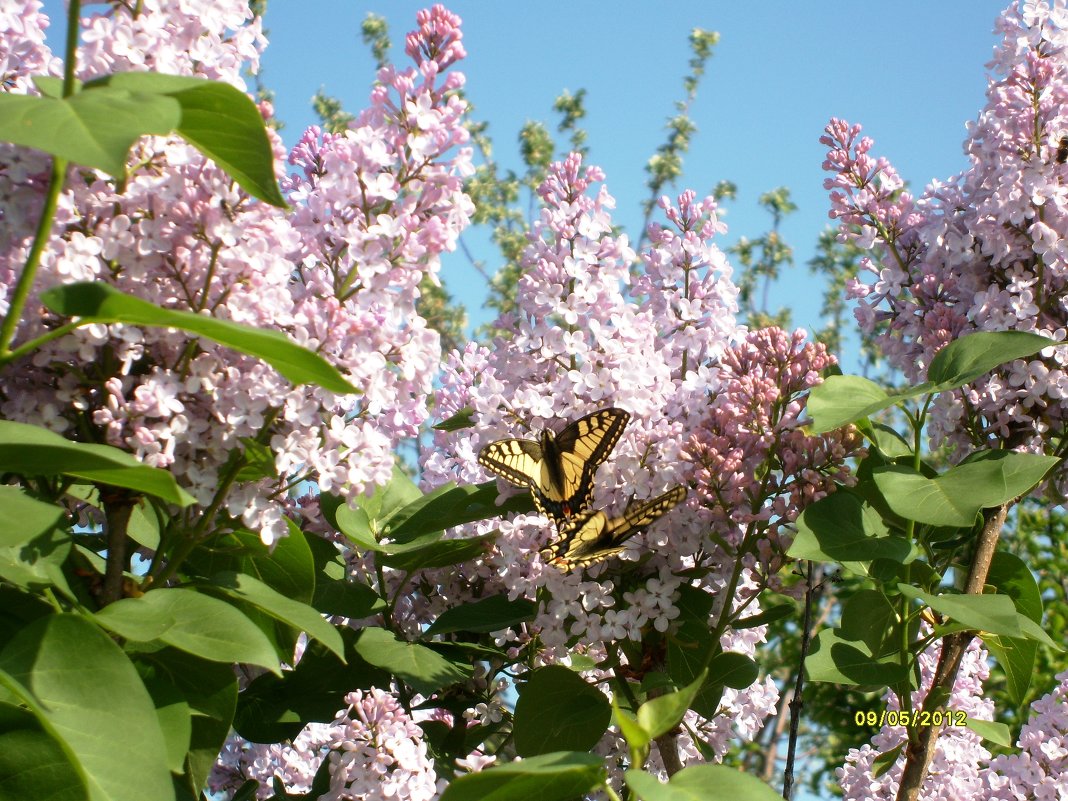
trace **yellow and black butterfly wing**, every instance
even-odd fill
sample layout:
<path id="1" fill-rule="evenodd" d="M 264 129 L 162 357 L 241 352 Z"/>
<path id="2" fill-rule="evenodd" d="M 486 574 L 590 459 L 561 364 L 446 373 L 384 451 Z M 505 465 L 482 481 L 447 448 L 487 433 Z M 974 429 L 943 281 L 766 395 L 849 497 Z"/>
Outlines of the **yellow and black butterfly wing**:
<path id="1" fill-rule="evenodd" d="M 501 477 L 520 486 L 533 486 L 541 480 L 543 456 L 543 449 L 537 442 L 521 439 L 505 439 L 492 442 L 482 448 L 478 457 L 479 464 Z"/>
<path id="2" fill-rule="evenodd" d="M 687 491 L 684 487 L 678 486 L 655 498 L 630 504 L 622 516 L 610 519 L 603 511 L 590 511 L 582 513 L 560 527 L 560 537 L 542 550 L 543 556 L 551 563 L 566 570 L 588 565 L 613 556 L 625 549 L 626 540 L 661 517 L 685 498 Z"/>
<path id="3" fill-rule="evenodd" d="M 492 442 L 483 447 L 479 454 L 478 460 L 481 465 L 497 475 L 517 485 L 529 487 L 536 507 L 541 514 L 559 522 L 561 504 L 545 501 L 547 495 L 540 490 L 544 480 L 545 471 L 542 447 L 537 442 L 521 439 L 506 439 Z"/>
<path id="4" fill-rule="evenodd" d="M 589 414 L 571 423 L 555 436 L 547 431 L 542 434 L 541 449 L 543 455 L 541 480 L 532 484 L 536 505 L 559 525 L 589 508 L 592 502 L 594 481 L 597 467 L 603 463 L 619 439 L 629 419 L 629 413 L 621 409 L 610 407 Z"/>

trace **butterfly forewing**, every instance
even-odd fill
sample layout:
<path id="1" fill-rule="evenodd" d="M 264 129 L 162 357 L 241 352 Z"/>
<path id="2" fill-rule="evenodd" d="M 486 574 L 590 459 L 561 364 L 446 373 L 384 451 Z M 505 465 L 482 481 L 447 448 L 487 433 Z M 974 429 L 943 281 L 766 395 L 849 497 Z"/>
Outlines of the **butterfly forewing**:
<path id="1" fill-rule="evenodd" d="M 532 486 L 541 472 L 542 450 L 538 443 L 521 439 L 505 439 L 489 443 L 481 450 L 478 459 L 481 465 L 509 481 L 520 486 Z"/>
<path id="2" fill-rule="evenodd" d="M 625 548 L 625 541 L 643 528 L 654 522 L 684 499 L 687 492 L 684 487 L 678 486 L 655 498 L 630 504 L 622 516 L 609 519 L 603 511 L 596 510 L 584 512 L 560 527 L 560 538 L 546 546 L 542 553 L 548 561 L 567 570 L 597 562 L 619 553 Z"/>
<path id="3" fill-rule="evenodd" d="M 561 526 L 592 504 L 594 480 L 597 467 L 605 460 L 618 440 L 630 416 L 625 410 L 610 407 L 587 415 L 568 425 L 557 436 L 547 429 L 542 433 L 540 441 L 509 439 L 492 442 L 483 448 L 479 456 L 480 464 L 513 483 L 530 487 L 537 509 Z"/>

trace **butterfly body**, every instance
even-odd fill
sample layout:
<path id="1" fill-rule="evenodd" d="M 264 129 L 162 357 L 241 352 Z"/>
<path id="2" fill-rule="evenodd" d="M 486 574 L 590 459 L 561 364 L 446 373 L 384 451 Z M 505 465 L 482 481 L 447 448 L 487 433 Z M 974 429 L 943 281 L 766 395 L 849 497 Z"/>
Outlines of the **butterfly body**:
<path id="1" fill-rule="evenodd" d="M 552 564 L 565 570 L 569 570 L 598 562 L 622 552 L 626 546 L 626 540 L 661 517 L 685 498 L 687 491 L 684 487 L 678 486 L 654 498 L 629 504 L 622 516 L 611 518 L 602 510 L 587 510 L 560 526 L 560 537 L 540 552 Z"/>
<path id="2" fill-rule="evenodd" d="M 479 463 L 496 474 L 520 486 L 529 487 L 538 510 L 560 525 L 591 506 L 596 468 L 605 460 L 618 440 L 629 418 L 629 414 L 621 409 L 610 407 L 589 414 L 569 424 L 558 435 L 547 429 L 542 431 L 537 440 L 512 438 L 491 442 L 480 451 Z"/>

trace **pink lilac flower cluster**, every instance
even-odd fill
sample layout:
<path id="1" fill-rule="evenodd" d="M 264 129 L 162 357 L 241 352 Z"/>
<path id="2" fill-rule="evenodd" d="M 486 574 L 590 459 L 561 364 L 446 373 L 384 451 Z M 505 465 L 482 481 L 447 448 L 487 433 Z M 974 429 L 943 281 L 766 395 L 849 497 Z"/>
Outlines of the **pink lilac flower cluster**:
<path id="1" fill-rule="evenodd" d="M 388 481 L 398 441 L 415 435 L 428 414 L 426 404 L 440 355 L 439 337 L 414 310 L 421 278 L 436 275 L 441 253 L 453 248 L 473 209 L 461 186 L 470 166 L 463 102 L 456 96 L 463 76 L 441 71 L 464 55 L 458 18 L 439 6 L 419 16 L 421 27 L 407 39 L 414 68 L 383 68 L 367 108 L 347 131 L 333 136 L 309 130 L 288 160 L 300 172 L 284 181 L 292 214 L 250 199 L 222 171 L 177 137 L 143 139 L 130 157 L 134 167 L 120 193 L 111 178 L 81 170 L 61 197 L 58 219 L 42 261 L 38 289 L 75 280 L 100 280 L 166 307 L 190 310 L 285 333 L 337 365 L 362 394 L 343 398 L 313 387 L 293 387 L 262 362 L 179 332 L 117 325 L 85 327 L 35 353 L 7 375 L 0 410 L 4 417 L 73 432 L 95 423 L 102 438 L 155 466 L 169 468 L 203 505 L 211 502 L 230 451 L 268 428 L 278 477 L 234 486 L 225 507 L 270 544 L 286 533 L 286 486 L 296 477 L 315 479 L 321 488 L 353 499 L 368 487 Z M 147 68 L 211 77 L 242 87 L 241 68 L 255 67 L 264 39 L 245 1 L 166 3 L 150 0 L 134 16 L 124 4 L 114 3 L 84 21 L 86 40 L 80 51 L 79 77 Z M 23 156 L 0 163 L 0 273 L 6 298 L 25 258 L 36 218 L 20 209 L 39 208 L 47 160 Z M 40 37 L 44 22 L 35 2 L 21 2 L 20 16 L 5 11 L 0 64 L 23 52 L 40 66 L 51 63 Z M 33 308 L 19 331 L 20 340 L 41 334 L 52 321 Z"/>
<path id="2" fill-rule="evenodd" d="M 208 786 L 214 793 L 232 793 L 245 781 L 253 779 L 261 783 L 257 798 L 273 796 L 272 782 L 274 775 L 281 775 L 288 793 L 305 793 L 310 790 L 314 777 L 324 759 L 329 760 L 331 777 L 329 791 L 317 797 L 323 801 L 384 801 L 389 798 L 410 801 L 429 801 L 437 795 L 439 788 L 433 760 L 429 757 L 420 727 L 406 715 L 392 694 L 373 688 L 367 692 L 355 691 L 346 697 L 347 708 L 330 724 L 309 724 L 290 744 L 260 745 L 232 737 L 215 765 Z"/>
<path id="3" fill-rule="evenodd" d="M 471 586 L 533 600 L 542 586 L 550 592 L 535 621 L 521 632 L 500 632 L 500 642 L 515 645 L 537 635 L 543 661 L 558 661 L 577 651 L 598 662 L 616 640 L 642 641 L 647 632 L 667 632 L 678 617 L 679 572 L 700 565 L 711 569 L 697 585 L 714 592 L 727 586 L 732 560 L 708 556 L 719 551 L 708 538 L 711 499 L 695 479 L 695 464 L 684 457 L 691 436 L 708 424 L 714 398 L 732 378 L 718 365 L 734 347 L 753 347 L 749 362 L 757 373 L 773 374 L 792 384 L 781 392 L 786 415 L 801 411 L 793 396 L 806 380 L 811 384 L 823 362 L 788 335 L 769 335 L 783 346 L 767 352 L 768 367 L 735 320 L 736 294 L 727 260 L 711 239 L 723 230 L 714 201 L 685 191 L 675 202 L 660 200 L 667 222 L 650 227 L 650 249 L 636 257 L 625 236 L 613 234 L 610 212 L 615 203 L 602 184 L 603 174 L 574 154 L 553 166 L 538 193 L 544 205 L 531 231 L 514 315 L 498 320 L 498 326 L 513 333 L 489 348 L 472 345 L 447 357 L 436 408 L 443 419 L 469 406 L 478 425 L 458 433 L 438 432 L 423 462 L 423 476 L 431 487 L 449 480 L 470 483 L 488 478 L 475 461 L 481 446 L 500 437 L 533 437 L 545 426 L 558 430 L 567 420 L 609 405 L 625 408 L 632 418 L 607 463 L 598 470 L 594 506 L 619 515 L 632 498 L 649 498 L 679 483 L 699 490 L 688 501 L 629 542 L 625 551 L 608 564 L 565 573 L 546 565 L 536 552 L 555 534 L 547 520 L 531 513 L 466 527 L 465 534 L 499 531 L 494 548 L 482 561 L 433 577 L 435 597 L 421 599 L 407 608 L 413 630 L 467 594 Z M 723 695 L 728 712 L 714 721 L 689 721 L 720 754 L 735 735 L 751 738 L 778 700 L 772 682 L 760 682 L 744 690 Z M 751 654 L 764 630 L 724 635 L 723 648 Z M 842 450 L 787 438 L 815 455 L 812 469 L 821 470 Z M 784 462 L 799 477 L 810 462 L 800 453 Z M 679 743 L 684 759 L 701 759 L 697 747 L 689 740 Z M 621 744 L 610 733 L 602 744 L 605 753 L 618 753 Z M 758 585 L 746 571 L 739 586 L 750 593 Z M 594 682 L 610 678 L 610 673 L 596 669 L 586 674 Z M 505 493 L 525 491 L 500 483 Z M 798 366 L 782 363 L 799 357 Z"/>
<path id="4" fill-rule="evenodd" d="M 947 725 L 938 737 L 935 755 L 920 797 L 925 801 L 940 801 L 944 799 L 978 799 L 984 797 L 980 768 L 991 756 L 978 734 L 965 726 Z M 905 726 L 884 726 L 872 739 L 872 744 L 848 751 L 845 765 L 836 771 L 845 801 L 893 801 L 896 797 L 905 760 L 903 751 L 889 769 L 877 778 L 872 775 L 876 757 L 906 742 L 907 735 Z M 994 702 L 983 697 L 983 683 L 989 675 L 987 653 L 976 639 L 970 644 L 963 657 L 946 709 L 965 714 L 970 719 L 993 720 Z M 940 639 L 918 658 L 921 674 L 920 689 L 911 692 L 911 709 L 920 709 L 930 687 L 941 646 Z M 889 691 L 884 697 L 887 711 L 899 711 L 901 706 L 897 696 Z"/>
<path id="5" fill-rule="evenodd" d="M 719 389 L 699 427 L 691 433 L 684 457 L 694 465 L 693 479 L 709 511 L 711 528 L 727 542 L 737 547 L 744 533 L 752 536 L 757 550 L 749 559 L 763 563 L 762 573 L 772 576 L 780 569 L 796 515 L 806 506 L 834 491 L 835 485 L 852 483 L 845 459 L 858 454 L 859 438 L 849 429 L 818 437 L 804 432 L 804 399 L 810 389 L 821 381 L 821 372 L 836 361 L 822 344 L 806 342 L 804 330 L 790 334 L 774 327 L 748 333 L 745 340 L 727 348 L 719 362 Z"/>
<path id="6" fill-rule="evenodd" d="M 937 742 L 935 757 L 920 796 L 921 801 L 968 798 L 977 801 L 1060 801 L 1068 797 L 1068 671 L 1057 675 L 1058 687 L 1032 705 L 1030 719 L 1023 726 L 1017 744 L 1018 751 L 993 757 L 983 745 L 979 735 L 967 727 L 952 725 L 943 729 Z M 836 771 L 846 801 L 893 801 L 897 795 L 905 756 L 900 756 L 887 772 L 876 778 L 872 776 L 876 757 L 906 742 L 905 729 L 899 726 L 884 728 L 872 738 L 872 745 L 850 750 L 845 766 Z M 993 701 L 983 698 L 983 683 L 989 676 L 987 654 L 975 639 L 965 654 L 946 708 L 966 714 L 969 719 L 992 720 Z M 940 646 L 936 644 L 920 657 L 921 689 L 912 693 L 912 707 L 918 710 L 930 685 Z M 901 709 L 897 697 L 890 693 L 885 698 L 888 711 Z"/>
<path id="7" fill-rule="evenodd" d="M 876 342 L 891 364 L 913 381 L 922 380 L 933 355 L 951 340 L 975 331 L 1021 330 L 1040 333 L 1064 342 L 1068 314 L 1068 166 L 1058 154 L 1068 130 L 1068 12 L 1063 1 L 1014 3 L 998 20 L 1002 41 L 995 51 L 986 105 L 970 128 L 966 146 L 970 168 L 946 182 L 932 182 L 921 199 L 914 200 L 887 161 L 871 156 L 872 140 L 860 136 L 860 128 L 833 119 L 821 140 L 828 148 L 826 185 L 831 191 L 831 216 L 843 222 L 841 236 L 870 251 L 862 266 L 875 278 L 850 287 L 859 304 L 856 316 L 864 330 L 876 333 Z M 1068 418 L 1068 347 L 1060 346 L 1012 363 L 960 393 L 940 396 L 930 430 L 936 441 L 949 443 L 960 454 L 998 440 L 1037 452 L 1046 447 L 1047 431 L 1062 431 Z"/>
<path id="8" fill-rule="evenodd" d="M 996 756 L 983 776 L 988 789 L 987 801 L 1060 801 L 1068 797 L 1068 670 L 1057 675 L 1058 685 L 1053 691 L 1033 704 L 1031 718 L 1022 728 L 1017 744 L 1020 752 Z"/>

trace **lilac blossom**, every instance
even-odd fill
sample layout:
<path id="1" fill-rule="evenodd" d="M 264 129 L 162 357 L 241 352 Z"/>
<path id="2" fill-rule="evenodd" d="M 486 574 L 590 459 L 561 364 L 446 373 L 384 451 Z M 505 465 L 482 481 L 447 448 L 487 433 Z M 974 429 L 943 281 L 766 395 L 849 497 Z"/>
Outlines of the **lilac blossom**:
<path id="1" fill-rule="evenodd" d="M 44 347 L 7 373 L 0 409 L 4 417 L 71 433 L 91 422 L 102 440 L 131 452 L 147 464 L 169 469 L 203 506 L 213 502 L 228 455 L 244 438 L 269 433 L 277 477 L 233 486 L 223 507 L 271 543 L 287 533 L 285 515 L 296 502 L 285 490 L 296 479 L 314 479 L 321 488 L 353 500 L 371 486 L 388 482 L 397 444 L 419 432 L 440 355 L 439 339 L 415 310 L 420 280 L 437 274 L 441 254 L 453 248 L 473 209 L 461 186 L 470 166 L 460 74 L 445 69 L 464 56 L 458 18 L 437 6 L 419 16 L 421 28 L 407 38 L 412 68 L 384 67 L 366 108 L 343 134 L 308 130 L 287 160 L 298 172 L 283 181 L 292 214 L 251 199 L 222 171 L 177 137 L 143 138 L 131 154 L 132 171 L 121 193 L 107 176 L 79 169 L 60 198 L 57 222 L 41 263 L 37 291 L 74 280 L 100 280 L 155 303 L 286 333 L 336 364 L 362 394 L 344 397 L 308 386 L 292 387 L 263 362 L 173 330 L 112 325 L 84 327 Z M 116 70 L 149 69 L 218 79 L 243 89 L 242 69 L 255 69 L 265 38 L 243 0 L 209 4 L 151 0 L 132 13 L 122 4 L 105 4 L 85 19 L 78 74 L 83 80 Z M 0 274 L 4 304 L 28 251 L 36 216 L 46 181 L 48 160 L 4 145 L 0 153 Z M 36 3 L 22 3 L 19 11 L 1 12 L 0 62 L 14 69 L 20 54 L 30 66 L 55 71 L 54 61 L 41 40 L 44 21 Z M 19 342 L 42 333 L 55 319 L 35 312 L 21 323 Z M 19 72 L 12 75 L 8 91 L 31 91 Z M 278 162 L 285 155 L 273 137 Z"/>
<path id="2" fill-rule="evenodd" d="M 886 160 L 872 157 L 873 140 L 860 136 L 860 126 L 833 119 L 821 140 L 828 148 L 826 185 L 831 191 L 831 216 L 844 224 L 839 237 L 851 239 L 870 254 L 861 264 L 871 280 L 852 284 L 861 329 L 875 333 L 876 344 L 892 365 L 912 381 L 922 381 L 934 354 L 949 342 L 974 331 L 1018 330 L 1040 333 L 1062 343 L 1066 335 L 1068 284 L 1068 167 L 1057 159 L 1058 142 L 1068 131 L 1068 20 L 1063 1 L 1013 4 L 1001 15 L 997 27 L 1004 39 L 994 51 L 986 105 L 969 128 L 965 147 L 971 166 L 946 182 L 935 181 L 915 200 Z M 1063 430 L 1068 416 L 1067 347 L 1059 345 L 1029 359 L 1020 359 L 957 393 L 943 393 L 936 402 L 930 428 L 936 446 L 945 441 L 960 456 L 991 443 L 1008 440 L 1010 446 L 1040 452 L 1048 448 L 1047 432 Z"/>
<path id="3" fill-rule="evenodd" d="M 934 757 L 920 796 L 923 801 L 983 798 L 980 768 L 991 756 L 977 733 L 962 725 L 945 725 L 938 738 Z M 896 797 L 905 760 L 904 749 L 890 768 L 876 779 L 872 768 L 877 757 L 907 742 L 906 727 L 885 725 L 872 739 L 872 744 L 849 750 L 845 764 L 836 773 L 846 801 L 893 801 Z M 994 702 L 983 697 L 983 683 L 989 675 L 986 652 L 977 640 L 973 640 L 964 655 L 945 710 L 979 720 L 993 720 Z M 920 710 L 931 684 L 941 647 L 940 639 L 919 657 L 920 688 L 910 694 L 910 710 Z M 883 697 L 886 711 L 900 711 L 902 707 L 897 696 L 889 690 Z"/>
<path id="4" fill-rule="evenodd" d="M 309 723 L 291 743 L 262 745 L 231 737 L 214 768 L 209 783 L 212 792 L 234 792 L 245 780 L 254 779 L 261 782 L 257 797 L 266 798 L 273 794 L 271 783 L 276 774 L 283 778 L 287 793 L 309 792 L 315 775 L 324 759 L 331 763 L 330 790 L 317 798 L 327 801 L 384 801 L 389 798 L 410 801 L 431 801 L 438 793 L 437 775 L 420 728 L 403 710 L 392 694 L 373 688 L 366 692 L 356 690 L 346 697 L 347 708 L 330 724 Z"/>

